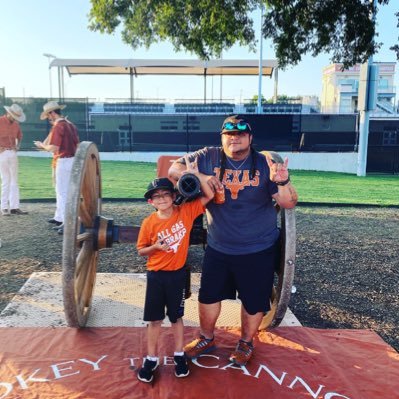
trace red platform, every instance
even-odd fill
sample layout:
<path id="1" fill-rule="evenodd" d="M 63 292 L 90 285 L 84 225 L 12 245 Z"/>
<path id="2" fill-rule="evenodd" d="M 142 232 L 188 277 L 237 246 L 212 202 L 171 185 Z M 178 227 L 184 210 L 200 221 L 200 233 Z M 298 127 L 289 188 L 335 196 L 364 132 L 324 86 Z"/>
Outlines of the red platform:
<path id="1" fill-rule="evenodd" d="M 163 398 L 206 399 L 222 398 L 226 399 L 261 398 L 292 399 L 393 399 L 399 397 L 399 355 L 374 333 L 364 330 L 319 330 L 301 327 L 281 327 L 268 332 L 261 332 L 256 343 L 256 353 L 246 367 L 239 368 L 229 363 L 228 357 L 238 338 L 238 329 L 218 329 L 216 333 L 218 348 L 211 354 L 200 358 L 190 365 L 191 374 L 186 378 L 174 377 L 172 332 L 170 328 L 163 328 L 159 345 L 161 363 L 153 383 L 148 384 L 138 381 L 135 374 L 146 351 L 146 328 L 112 327 L 76 330 L 71 328 L 0 328 L 0 348 L 1 358 L 0 381 L 0 398 L 81 399 L 104 399 Z M 197 332 L 197 328 L 186 327 L 186 339 L 190 340 Z"/>

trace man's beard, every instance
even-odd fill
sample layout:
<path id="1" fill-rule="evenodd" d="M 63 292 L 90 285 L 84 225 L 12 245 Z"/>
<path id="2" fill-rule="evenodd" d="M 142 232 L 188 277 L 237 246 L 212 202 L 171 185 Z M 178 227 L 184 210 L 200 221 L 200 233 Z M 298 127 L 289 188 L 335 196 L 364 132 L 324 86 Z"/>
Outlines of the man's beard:
<path id="1" fill-rule="evenodd" d="M 236 156 L 245 155 L 248 153 L 249 149 L 249 147 L 248 147 L 244 149 L 240 149 L 236 151 L 229 151 L 231 154 Z"/>

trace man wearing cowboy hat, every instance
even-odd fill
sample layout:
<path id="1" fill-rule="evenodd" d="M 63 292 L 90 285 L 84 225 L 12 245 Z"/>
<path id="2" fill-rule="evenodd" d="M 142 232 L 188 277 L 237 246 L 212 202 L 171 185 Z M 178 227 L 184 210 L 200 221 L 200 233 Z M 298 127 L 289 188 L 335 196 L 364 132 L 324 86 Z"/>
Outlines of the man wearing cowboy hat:
<path id="1" fill-rule="evenodd" d="M 48 221 L 55 224 L 55 228 L 59 234 L 63 234 L 63 228 L 65 209 L 67 194 L 74 156 L 79 142 L 78 134 L 76 126 L 60 113 L 67 105 L 60 105 L 54 101 L 50 101 L 43 105 L 43 111 L 40 116 L 41 121 L 47 119 L 53 125 L 47 138 L 44 142 L 38 141 L 33 141 L 37 148 L 53 153 L 53 159 L 55 163 L 55 173 L 56 209 L 54 217 Z"/>
<path id="2" fill-rule="evenodd" d="M 13 214 L 19 215 L 28 213 L 19 209 L 20 203 L 18 181 L 18 165 L 17 150 L 19 149 L 22 138 L 22 132 L 18 122 L 24 122 L 26 118 L 22 109 L 17 103 L 10 106 L 4 106 L 6 114 L 0 117 L 0 163 L 1 191 L 1 215 L 6 216 Z"/>

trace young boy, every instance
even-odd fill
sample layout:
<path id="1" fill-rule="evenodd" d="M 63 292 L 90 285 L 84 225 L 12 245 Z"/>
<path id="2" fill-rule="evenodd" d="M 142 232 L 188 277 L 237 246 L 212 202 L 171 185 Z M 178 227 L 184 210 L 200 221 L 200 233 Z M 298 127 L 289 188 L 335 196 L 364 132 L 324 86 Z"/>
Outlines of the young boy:
<path id="1" fill-rule="evenodd" d="M 165 317 L 165 311 L 171 323 L 174 339 L 174 353 L 175 373 L 176 377 L 185 377 L 189 375 L 189 368 L 183 350 L 183 321 L 185 293 L 185 281 L 186 271 L 183 267 L 186 261 L 188 251 L 190 231 L 196 217 L 205 212 L 205 206 L 213 197 L 213 192 L 207 182 L 210 177 L 199 173 L 195 162 L 191 163 L 186 159 L 187 168 L 186 173 L 193 173 L 200 179 L 202 196 L 190 202 L 186 202 L 179 206 L 174 205 L 175 195 L 173 183 L 167 178 L 159 178 L 150 183 L 144 196 L 150 204 L 157 210 L 144 220 L 141 226 L 137 242 L 138 255 L 148 257 L 147 264 L 147 282 L 144 312 L 144 320 L 149 322 L 148 327 L 148 342 L 147 347 L 148 353 L 143 365 L 138 374 L 138 380 L 145 382 L 152 382 L 155 369 L 159 366 L 159 359 L 156 353 L 157 341 L 160 333 L 162 321 Z"/>

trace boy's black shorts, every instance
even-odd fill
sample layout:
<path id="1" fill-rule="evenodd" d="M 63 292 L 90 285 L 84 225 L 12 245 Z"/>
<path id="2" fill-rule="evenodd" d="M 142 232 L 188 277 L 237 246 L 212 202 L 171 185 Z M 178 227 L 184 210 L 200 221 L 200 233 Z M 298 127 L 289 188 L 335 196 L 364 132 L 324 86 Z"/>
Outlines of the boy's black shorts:
<path id="1" fill-rule="evenodd" d="M 211 304 L 219 302 L 226 299 L 235 299 L 238 291 L 238 297 L 241 301 L 247 313 L 253 315 L 259 312 L 266 312 L 270 310 L 270 299 L 272 290 L 276 260 L 278 253 L 278 246 L 276 245 L 268 249 L 254 253 L 242 255 L 228 255 L 215 250 L 208 245 L 206 249 L 202 270 L 201 280 L 201 284 L 199 292 L 199 302 L 205 304 Z"/>
<path id="2" fill-rule="evenodd" d="M 165 316 L 165 307 L 166 309 L 166 313 L 171 323 L 175 323 L 178 319 L 183 317 L 184 313 L 185 291 L 186 271 L 184 267 L 176 271 L 147 271 L 147 281 L 145 302 L 144 311 L 144 321 L 155 321 L 164 320 Z"/>

